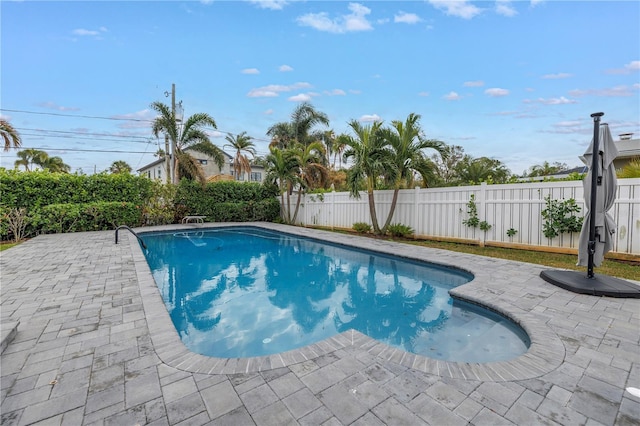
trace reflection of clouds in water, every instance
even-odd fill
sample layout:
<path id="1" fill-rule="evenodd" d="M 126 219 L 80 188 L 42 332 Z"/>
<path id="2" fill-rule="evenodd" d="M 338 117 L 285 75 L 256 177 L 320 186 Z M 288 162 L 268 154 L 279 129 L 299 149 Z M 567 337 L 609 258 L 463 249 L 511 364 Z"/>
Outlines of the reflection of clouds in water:
<path id="1" fill-rule="evenodd" d="M 449 297 L 448 290 L 440 287 L 434 287 L 435 296 L 431 300 L 431 304 L 425 307 L 425 308 L 420 314 L 418 319 L 424 322 L 435 321 L 443 312 L 450 318 L 453 308 Z"/>
<path id="2" fill-rule="evenodd" d="M 172 316 L 186 345 L 196 352 L 223 357 L 257 356 L 281 352 L 320 341 L 337 333 L 336 327 L 357 328 L 375 338 L 403 345 L 411 339 L 413 350 L 429 356 L 434 350 L 440 353 L 470 353 L 474 350 L 468 338 L 475 332 L 464 325 L 472 318 L 462 311 L 454 312 L 448 290 L 467 281 L 471 278 L 450 270 L 376 256 L 339 247 L 324 246 L 318 247 L 316 243 L 288 237 L 273 238 L 267 243 L 258 240 L 244 241 L 236 235 L 233 241 L 225 242 L 225 249 L 201 259 L 191 246 L 187 257 L 183 252 L 180 260 L 186 260 L 187 264 L 168 267 L 160 265 L 153 274 L 169 310 L 177 312 Z M 491 352 L 504 345 L 500 326 L 485 326 L 480 322 L 471 322 L 477 328 L 482 346 L 476 346 L 477 351 Z M 175 277 L 184 284 L 181 291 L 176 290 Z M 483 342 L 490 333 L 496 334 L 491 342 Z M 283 246 L 276 243 L 283 239 L 289 241 Z"/>

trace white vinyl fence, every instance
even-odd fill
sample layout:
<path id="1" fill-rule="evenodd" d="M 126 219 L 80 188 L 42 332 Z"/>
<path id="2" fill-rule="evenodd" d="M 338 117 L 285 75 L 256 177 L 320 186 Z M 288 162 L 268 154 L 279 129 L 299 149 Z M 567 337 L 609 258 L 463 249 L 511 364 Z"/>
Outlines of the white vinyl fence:
<path id="1" fill-rule="evenodd" d="M 552 239 L 546 238 L 543 233 L 544 220 L 540 213 L 545 207 L 545 198 L 549 195 L 556 200 L 567 200 L 573 198 L 581 208 L 580 215 L 587 213 L 584 202 L 582 181 L 563 181 L 559 182 L 547 182 L 473 186 L 400 190 L 392 222 L 410 226 L 418 237 L 432 238 L 473 240 L 483 244 L 513 244 L 566 249 L 577 249 L 579 233 L 564 234 Z M 357 222 L 371 223 L 366 191 L 361 193 L 360 199 L 354 199 L 346 191 L 321 194 L 304 195 L 296 221 L 299 225 L 349 229 Z M 640 179 L 619 179 L 615 204 L 610 211 L 617 225 L 613 252 L 624 254 L 640 255 Z M 467 217 L 467 205 L 473 193 L 477 207 L 479 220 L 488 222 L 492 227 L 486 232 L 462 224 Z M 375 192 L 375 202 L 379 225 L 383 225 L 389 212 L 393 190 Z M 517 230 L 516 236 L 509 237 L 506 231 L 512 228 Z M 292 211 L 297 194 L 292 194 Z"/>

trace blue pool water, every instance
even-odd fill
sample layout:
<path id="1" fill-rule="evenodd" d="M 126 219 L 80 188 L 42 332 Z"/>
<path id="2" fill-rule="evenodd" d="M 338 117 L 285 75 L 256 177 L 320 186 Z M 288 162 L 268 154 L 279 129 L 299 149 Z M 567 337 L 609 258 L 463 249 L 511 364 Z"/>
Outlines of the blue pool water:
<path id="1" fill-rule="evenodd" d="M 506 360 L 526 352 L 529 342 L 525 332 L 511 321 L 491 311 L 451 298 L 447 290 L 472 280 L 472 275 L 463 271 L 330 244 L 258 228 L 242 227 L 183 232 L 144 234 L 147 249 L 145 255 L 173 322 L 182 340 L 191 351 L 205 355 L 226 358 L 264 356 L 306 346 L 347 330 L 355 329 L 377 340 L 413 353 L 450 361 L 479 362 Z"/>

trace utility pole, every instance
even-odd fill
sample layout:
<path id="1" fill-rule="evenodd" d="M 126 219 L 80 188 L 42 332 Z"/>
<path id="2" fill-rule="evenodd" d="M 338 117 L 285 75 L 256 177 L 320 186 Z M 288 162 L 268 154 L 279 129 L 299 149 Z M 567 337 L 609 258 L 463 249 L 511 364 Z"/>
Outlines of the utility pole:
<path id="1" fill-rule="evenodd" d="M 172 182 L 171 175 L 171 156 L 169 146 L 169 138 L 167 134 L 165 134 L 165 155 L 166 177 L 167 175 L 166 180 L 167 184 L 171 183 Z"/>
<path id="2" fill-rule="evenodd" d="M 170 157 L 171 165 L 171 174 L 173 179 L 173 183 L 177 185 L 176 172 L 176 141 L 177 133 L 172 139 L 172 148 Z M 177 127 L 176 119 L 175 102 L 175 83 L 172 83 L 171 102 L 171 106 L 172 118 L 173 124 Z"/>

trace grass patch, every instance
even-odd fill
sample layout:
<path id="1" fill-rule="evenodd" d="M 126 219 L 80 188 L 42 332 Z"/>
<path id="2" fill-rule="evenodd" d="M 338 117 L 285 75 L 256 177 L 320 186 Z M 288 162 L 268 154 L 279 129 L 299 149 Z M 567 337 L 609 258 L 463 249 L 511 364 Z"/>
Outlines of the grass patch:
<path id="1" fill-rule="evenodd" d="M 4 242 L 0 244 L 0 251 L 3 251 L 17 245 L 18 243 L 6 243 Z"/>
<path id="2" fill-rule="evenodd" d="M 554 268 L 576 270 L 581 270 L 586 272 L 586 267 L 576 266 L 577 260 L 577 255 L 562 254 L 496 247 L 483 247 L 472 245 L 446 242 L 430 241 L 401 241 L 404 243 L 413 244 L 426 247 L 436 248 L 465 253 L 530 263 Z M 638 262 L 622 261 L 611 259 L 605 259 L 600 267 L 594 268 L 594 273 L 622 278 L 638 280 Z"/>
<path id="3" fill-rule="evenodd" d="M 426 240 L 398 239 L 393 237 L 392 241 L 400 243 L 409 244 L 458 252 L 535 264 L 552 268 L 576 270 L 586 272 L 587 267 L 577 266 L 577 255 L 561 254 L 537 251 L 484 246 L 482 247 L 477 245 Z M 600 267 L 594 268 L 594 274 L 606 275 L 625 279 L 638 280 L 639 262 L 605 259 Z M 349 233 L 342 231 L 334 231 L 342 233 Z"/>

